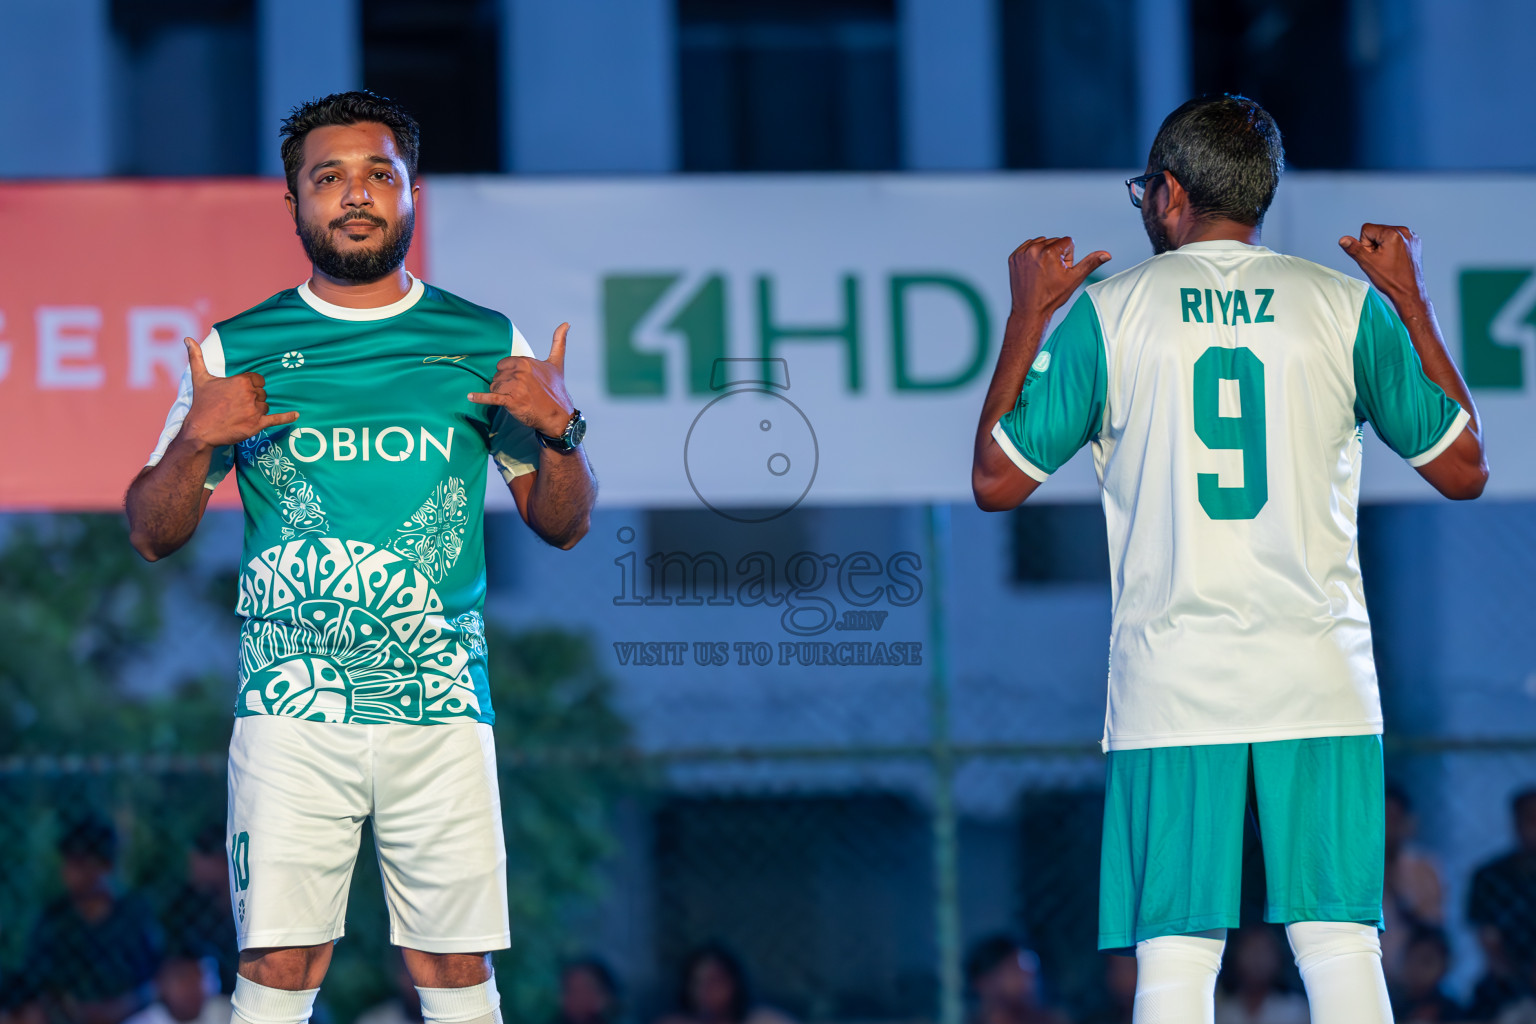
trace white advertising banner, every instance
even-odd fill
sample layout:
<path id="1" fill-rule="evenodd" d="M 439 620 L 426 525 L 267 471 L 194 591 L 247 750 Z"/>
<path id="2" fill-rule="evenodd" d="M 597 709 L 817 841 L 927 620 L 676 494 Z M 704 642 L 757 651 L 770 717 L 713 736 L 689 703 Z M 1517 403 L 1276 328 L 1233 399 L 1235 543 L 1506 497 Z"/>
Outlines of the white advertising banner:
<path id="1" fill-rule="evenodd" d="M 1101 274 L 1129 268 L 1151 254 L 1136 211 L 1129 205 L 1120 173 L 954 175 L 891 175 L 570 180 L 446 179 L 431 187 L 428 248 L 433 283 L 508 314 L 542 356 L 557 323 L 571 322 L 565 373 L 574 398 L 589 420 L 588 446 L 609 506 L 707 506 L 748 520 L 774 516 L 797 503 L 968 502 L 972 438 L 1008 310 L 1007 255 L 1033 235 L 1071 234 L 1081 254 L 1102 247 L 1115 256 Z M 1425 237 L 1425 273 L 1448 339 L 1469 372 L 1490 435 L 1491 495 L 1536 496 L 1536 401 L 1532 385 L 1536 355 L 1536 179 L 1292 175 L 1287 175 L 1266 227 L 1265 244 L 1346 270 L 1354 269 L 1335 242 L 1367 220 L 1408 223 Z M 1434 495 L 1368 431 L 1366 500 L 1416 500 Z M 1096 500 L 1092 461 L 1085 450 L 1038 492 L 1045 501 Z"/>

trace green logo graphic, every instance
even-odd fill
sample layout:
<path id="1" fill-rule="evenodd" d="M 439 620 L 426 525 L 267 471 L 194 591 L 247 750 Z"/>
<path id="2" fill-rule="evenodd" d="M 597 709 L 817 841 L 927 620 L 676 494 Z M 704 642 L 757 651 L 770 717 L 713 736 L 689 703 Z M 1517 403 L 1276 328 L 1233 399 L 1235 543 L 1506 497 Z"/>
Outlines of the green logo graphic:
<path id="1" fill-rule="evenodd" d="M 1463 368 L 1468 385 L 1475 388 L 1517 390 L 1524 386 L 1524 348 L 1536 348 L 1536 272 L 1531 268 L 1488 269 L 1463 269 L 1459 279 L 1461 315 Z"/>
<path id="2" fill-rule="evenodd" d="M 610 395 L 664 397 L 668 379 L 665 354 L 640 349 L 636 336 L 654 312 L 668 317 L 654 327 L 683 337 L 687 369 L 684 375 L 690 395 L 712 395 L 711 372 L 717 360 L 728 357 L 727 277 L 711 272 L 695 285 L 678 287 L 685 274 L 671 273 L 608 275 L 602 281 L 605 365 L 605 382 Z M 895 391 L 953 390 L 969 384 L 986 366 L 991 330 L 988 311 L 980 293 L 971 283 L 948 273 L 893 274 L 886 278 L 891 384 Z M 766 364 L 783 357 L 785 344 L 804 342 L 833 343 L 844 349 L 844 388 L 853 394 L 863 389 L 863 346 L 869 343 L 859 277 L 844 273 L 829 285 L 842 310 L 837 322 L 801 324 L 786 322 L 781 311 L 777 283 L 771 275 L 754 275 L 752 285 L 756 354 Z M 908 307 L 914 295 L 950 304 L 970 320 L 972 331 L 931 340 L 928 347 L 965 356 L 962 366 L 948 372 L 920 374 L 913 369 L 916 330 Z"/>
<path id="3" fill-rule="evenodd" d="M 236 891 L 242 891 L 248 888 L 250 880 L 249 865 L 249 851 L 250 839 L 248 831 L 241 831 L 232 837 L 230 845 L 230 855 Z"/>

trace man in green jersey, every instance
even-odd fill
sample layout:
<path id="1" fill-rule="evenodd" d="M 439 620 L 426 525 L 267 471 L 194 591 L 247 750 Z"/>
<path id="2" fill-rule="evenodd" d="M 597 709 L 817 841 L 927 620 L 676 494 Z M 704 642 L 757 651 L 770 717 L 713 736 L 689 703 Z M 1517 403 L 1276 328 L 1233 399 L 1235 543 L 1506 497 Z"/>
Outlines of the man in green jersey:
<path id="1" fill-rule="evenodd" d="M 1227 929 L 1236 926 L 1245 810 L 1252 802 L 1265 859 L 1268 921 L 1286 924 L 1315 1024 L 1378 1024 L 1390 1020 L 1377 933 L 1382 914 L 1384 815 L 1381 710 L 1356 544 L 1362 429 L 1368 420 L 1387 445 L 1447 498 L 1475 499 L 1488 479 L 1480 426 L 1472 399 L 1443 342 L 1422 278 L 1418 238 L 1407 228 L 1370 224 L 1338 241 L 1371 284 L 1263 246 L 1260 227 L 1279 185 L 1284 160 L 1279 129 L 1264 108 L 1242 96 L 1192 99 L 1167 117 L 1151 148 L 1146 173 L 1126 183 L 1153 247 L 1154 257 L 1085 288 L 1054 333 L 1041 342 L 1046 323 L 1110 256 L 1101 250 L 1076 261 L 1071 238 L 1033 239 L 1010 257 L 1013 307 L 976 436 L 972 487 L 982 509 L 1015 508 L 1084 445 L 1092 446 L 1106 516 L 1113 599 L 1104 747 L 1108 754 L 1100 894 L 1100 948 L 1137 951 L 1136 1022 L 1211 1022 L 1212 994 Z"/>
<path id="2" fill-rule="evenodd" d="M 233 1002 L 236 1022 L 290 1024 L 307 1021 L 344 920 L 345 897 L 364 819 L 373 821 L 395 944 L 402 948 L 429 1023 L 501 1020 L 488 951 L 508 946 L 505 864 L 485 662 L 483 504 L 488 460 L 496 462 L 526 523 L 547 542 L 568 550 L 587 532 L 596 486 L 580 442 L 586 425 L 564 387 L 565 324 L 556 329 L 548 360 L 539 360 L 507 317 L 428 285 L 404 270 L 417 205 L 418 126 L 400 106 L 366 92 L 349 92 L 303 104 L 282 125 L 288 208 L 314 271 L 307 281 L 215 326 L 201 344 L 187 338 L 189 365 L 156 450 L 127 492 L 133 546 L 150 561 L 177 551 L 195 531 L 214 485 L 233 468 L 245 509 L 239 684 L 229 766 L 229 843 L 231 886 L 241 958 Z"/>

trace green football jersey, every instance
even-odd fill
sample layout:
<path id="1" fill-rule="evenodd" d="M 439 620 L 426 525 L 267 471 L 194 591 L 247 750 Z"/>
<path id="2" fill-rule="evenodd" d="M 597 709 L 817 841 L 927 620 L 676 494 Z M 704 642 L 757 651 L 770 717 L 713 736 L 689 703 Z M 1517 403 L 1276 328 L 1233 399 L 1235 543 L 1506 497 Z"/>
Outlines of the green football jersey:
<path id="1" fill-rule="evenodd" d="M 243 616 L 236 715 L 281 715 L 326 722 L 389 723 L 492 722 L 482 610 L 485 591 L 483 509 L 489 455 L 506 480 L 536 469 L 539 449 L 535 432 L 498 408 L 470 403 L 467 393 L 487 390 L 499 358 L 533 353 L 508 318 L 414 279 L 406 296 L 385 308 L 351 309 L 326 303 L 301 284 L 215 326 L 202 346 L 212 374 L 261 373 L 272 412 L 299 411 L 300 419 L 215 453 L 206 487 L 234 469 L 244 507 L 245 532 L 237 611 Z M 191 381 L 187 374 L 150 464 L 157 464 L 191 406 Z"/>

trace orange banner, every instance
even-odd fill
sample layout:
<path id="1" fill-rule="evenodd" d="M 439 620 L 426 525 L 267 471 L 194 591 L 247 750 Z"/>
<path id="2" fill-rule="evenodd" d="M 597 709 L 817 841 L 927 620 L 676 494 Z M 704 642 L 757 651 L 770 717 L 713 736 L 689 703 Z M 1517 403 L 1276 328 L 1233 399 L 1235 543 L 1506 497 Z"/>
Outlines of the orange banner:
<path id="1" fill-rule="evenodd" d="M 306 279 L 310 270 L 283 203 L 284 183 L 279 179 L 193 180 L 0 184 L 0 494 L 0 510 L 108 510 L 120 508 L 123 492 L 153 449 L 186 363 L 183 336 L 203 337 L 210 326 Z M 421 276 L 423 227 L 419 219 L 408 268 Z M 238 505 L 231 476 L 214 495 L 213 504 Z"/>

